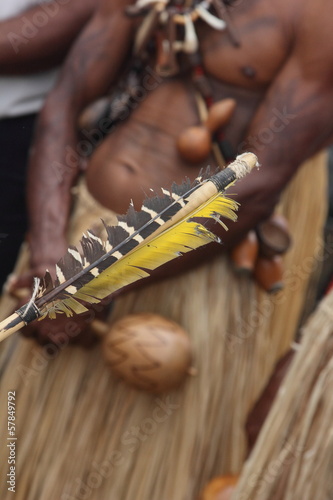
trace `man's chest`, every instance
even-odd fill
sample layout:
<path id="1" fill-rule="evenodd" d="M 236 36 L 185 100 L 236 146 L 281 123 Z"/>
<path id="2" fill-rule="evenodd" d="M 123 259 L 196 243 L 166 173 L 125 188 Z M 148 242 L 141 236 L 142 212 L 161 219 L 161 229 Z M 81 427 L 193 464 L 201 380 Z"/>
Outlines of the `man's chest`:
<path id="1" fill-rule="evenodd" d="M 287 59 L 290 51 L 291 39 L 288 26 L 283 20 L 284 16 L 273 9 L 270 2 L 265 5 L 260 1 L 248 3 L 249 7 L 245 9 L 243 4 L 247 1 L 243 0 L 240 7 L 235 6 L 230 11 L 230 17 L 232 22 L 233 38 L 228 28 L 222 31 L 217 31 L 205 25 L 198 26 L 197 30 L 200 42 L 200 48 L 206 73 L 221 82 L 243 88 L 257 90 L 266 87 L 274 78 Z M 232 43 L 235 36 L 239 44 Z M 250 4 L 254 4 L 252 9 Z"/>

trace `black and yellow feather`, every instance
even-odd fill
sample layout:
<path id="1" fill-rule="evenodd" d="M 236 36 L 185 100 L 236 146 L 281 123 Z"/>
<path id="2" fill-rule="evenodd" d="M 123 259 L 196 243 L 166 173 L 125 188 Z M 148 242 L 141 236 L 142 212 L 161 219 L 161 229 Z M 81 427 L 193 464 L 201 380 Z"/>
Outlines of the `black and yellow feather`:
<path id="1" fill-rule="evenodd" d="M 114 226 L 105 226 L 107 237 L 105 243 L 91 232 L 83 236 L 79 249 L 72 246 L 58 264 L 56 271 L 56 279 L 53 284 L 50 274 L 46 273 L 36 294 L 29 302 L 0 324 L 0 340 L 12 333 L 22 326 L 39 317 L 55 318 L 59 314 L 70 316 L 86 312 L 90 304 L 95 304 L 113 296 L 125 287 L 149 276 L 155 269 L 176 258 L 211 242 L 220 242 L 219 238 L 205 225 L 212 218 L 227 229 L 221 217 L 235 222 L 238 203 L 224 195 L 224 190 L 249 172 L 257 163 L 257 157 L 251 153 L 245 153 L 225 169 L 206 179 L 198 178 L 193 186 L 188 180 L 180 186 L 173 186 L 171 192 L 164 190 L 164 196 L 147 199 L 138 213 L 132 205 L 125 216 L 118 217 L 118 224 Z"/>
<path id="2" fill-rule="evenodd" d="M 179 256 L 213 241 L 221 241 L 218 237 L 206 228 L 204 224 L 193 220 L 199 218 L 213 218 L 218 221 L 220 216 L 236 221 L 236 215 L 237 203 L 219 193 L 211 200 L 196 210 L 191 212 L 190 216 L 181 220 L 156 236 L 140 242 L 125 254 L 121 255 L 120 250 L 112 249 L 103 256 L 99 266 L 94 265 L 86 267 L 85 279 L 88 272 L 91 279 L 82 280 L 82 276 L 76 276 L 74 280 L 70 280 L 52 303 L 52 305 L 48 304 L 46 310 L 41 309 L 42 314 L 46 314 L 52 319 L 59 313 L 64 313 L 68 316 L 85 312 L 88 308 L 83 304 L 92 303 L 97 303 L 128 285 L 149 276 L 151 271 Z M 112 226 L 107 228 L 108 233 L 112 233 Z M 131 242 L 133 238 L 129 237 L 126 243 Z"/>

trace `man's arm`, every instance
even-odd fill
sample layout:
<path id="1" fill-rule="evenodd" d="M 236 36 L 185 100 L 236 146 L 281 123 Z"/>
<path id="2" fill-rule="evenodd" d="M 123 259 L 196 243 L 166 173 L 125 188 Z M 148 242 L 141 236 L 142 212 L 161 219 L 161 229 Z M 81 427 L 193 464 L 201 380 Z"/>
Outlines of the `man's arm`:
<path id="1" fill-rule="evenodd" d="M 224 245 L 212 244 L 189 254 L 165 266 L 154 274 L 155 278 L 167 276 L 173 273 L 181 272 L 195 264 L 203 262 L 219 253 L 230 249 L 244 238 L 248 231 L 270 216 L 279 200 L 280 195 L 302 162 L 333 142 L 333 39 L 331 35 L 333 14 L 333 6 L 315 4 L 315 12 L 307 11 L 302 20 L 302 24 L 297 26 L 297 39 L 289 57 L 270 86 L 248 129 L 245 140 L 239 147 L 238 154 L 248 150 L 258 155 L 261 168 L 256 169 L 230 189 L 230 195 L 240 203 L 237 223 L 227 223 L 229 228 L 227 232 L 214 225 L 214 229 L 222 239 Z"/>
<path id="2" fill-rule="evenodd" d="M 78 175 L 80 159 L 79 143 L 76 132 L 76 124 L 78 115 L 85 105 L 108 91 L 128 51 L 132 35 L 132 23 L 123 13 L 125 6 L 131 1 L 117 0 L 106 0 L 87 26 L 73 47 L 64 66 L 60 79 L 55 89 L 51 92 L 41 113 L 36 132 L 36 139 L 30 159 L 28 185 L 28 205 L 30 222 L 29 239 L 31 250 L 31 275 L 44 274 L 45 268 L 53 269 L 55 264 L 67 249 L 66 233 L 71 205 L 71 188 Z"/>
<path id="3" fill-rule="evenodd" d="M 331 35 L 333 7 L 325 4 L 321 1 L 317 4 L 307 1 L 295 27 L 296 37 L 294 46 L 288 59 L 271 85 L 249 128 L 246 140 L 241 145 L 240 151 L 249 150 L 257 154 L 262 167 L 258 170 L 254 171 L 234 188 L 241 204 L 239 221 L 226 237 L 232 241 L 262 220 L 269 216 L 274 209 L 281 193 L 297 170 L 300 164 L 333 141 L 333 122 L 332 118 L 333 100 L 333 40 Z"/>
<path id="4" fill-rule="evenodd" d="M 302 21 L 297 20 L 297 37 L 290 56 L 271 85 L 249 128 L 246 140 L 239 151 L 250 150 L 257 154 L 262 165 L 261 169 L 253 172 L 233 188 L 241 205 L 237 224 L 229 224 L 229 231 L 222 234 L 225 249 L 230 248 L 244 237 L 247 231 L 269 216 L 276 204 L 282 191 L 301 163 L 308 157 L 329 143 L 333 132 L 331 109 L 333 105 L 332 70 L 333 65 L 329 62 L 333 53 L 330 31 L 331 16 L 326 16 L 328 7 L 311 12 L 306 12 L 312 2 L 307 2 Z M 131 29 L 130 22 L 121 18 L 117 17 L 112 17 L 116 31 L 105 29 L 105 15 L 97 17 L 85 32 L 80 42 L 72 53 L 69 65 L 59 86 L 49 99 L 40 123 L 36 151 L 31 162 L 30 192 L 36 192 L 35 197 L 30 196 L 31 234 L 34 266 L 48 264 L 47 257 L 53 264 L 65 251 L 65 232 L 70 203 L 69 192 L 78 170 L 75 160 L 75 119 L 83 101 L 87 102 L 95 88 L 95 97 L 107 90 L 105 82 L 110 82 L 123 57 L 123 53 L 115 50 L 117 58 L 110 64 L 107 51 L 102 47 L 109 45 L 111 51 L 115 47 L 127 48 Z M 186 268 L 185 262 L 202 261 L 210 254 L 217 253 L 212 245 L 202 250 L 191 254 L 171 265 Z M 97 58 L 85 57 L 86 50 L 96 44 Z M 92 85 L 82 77 L 90 72 L 99 76 Z M 122 22 L 126 29 L 121 30 L 122 40 L 117 33 L 117 28 Z M 55 169 L 63 173 L 60 182 Z M 63 241 L 63 247 L 57 246 L 56 241 Z M 78 101 L 72 91 L 76 86 Z M 45 196 L 40 188 L 45 185 Z M 46 250 L 51 241 L 50 253 Z M 38 184 L 38 193 L 33 187 Z M 103 74 L 107 75 L 106 79 L 100 78 Z M 95 42 L 102 39 L 102 44 Z M 43 157 L 44 171 L 41 163 Z"/>
<path id="5" fill-rule="evenodd" d="M 96 0 L 69 0 L 64 6 L 55 0 L 50 2 L 46 2 L 31 8 L 19 15 L 7 20 L 0 22 L 0 74 L 7 75 L 24 74 L 51 68 L 60 63 L 65 56 L 71 44 L 95 10 Z"/>

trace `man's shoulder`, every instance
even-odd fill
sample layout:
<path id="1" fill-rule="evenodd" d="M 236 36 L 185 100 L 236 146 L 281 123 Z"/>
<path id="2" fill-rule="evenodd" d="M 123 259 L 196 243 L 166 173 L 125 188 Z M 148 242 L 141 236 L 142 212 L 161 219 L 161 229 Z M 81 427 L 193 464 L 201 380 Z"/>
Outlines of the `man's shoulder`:
<path id="1" fill-rule="evenodd" d="M 315 78 L 317 72 L 322 80 L 327 76 L 332 83 L 333 79 L 333 2 L 328 2 L 324 0 L 317 0 L 315 1 L 305 0 L 301 8 L 298 21 L 295 28 L 296 53 L 303 64 L 303 70 L 308 74 Z"/>

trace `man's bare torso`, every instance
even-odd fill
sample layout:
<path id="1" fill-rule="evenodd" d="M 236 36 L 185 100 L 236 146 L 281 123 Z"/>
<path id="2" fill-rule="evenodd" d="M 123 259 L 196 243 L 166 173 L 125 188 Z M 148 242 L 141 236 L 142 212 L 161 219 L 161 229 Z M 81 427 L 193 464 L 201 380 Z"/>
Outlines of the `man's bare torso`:
<path id="1" fill-rule="evenodd" d="M 224 251 L 230 249 L 261 221 L 267 219 L 274 210 L 281 194 L 302 162 L 333 141 L 333 60 L 333 3 L 322 0 L 235 0 L 228 8 L 236 33 L 242 42 L 238 48 L 233 45 L 228 32 L 218 33 L 205 27 L 199 28 L 205 69 L 213 88 L 214 101 L 232 97 L 237 104 L 235 113 L 223 131 L 237 153 L 247 149 L 257 155 L 262 166 L 237 183 L 233 195 L 240 204 L 237 224 L 230 225 L 228 232 L 223 232 Z M 112 83 L 116 81 L 133 37 L 134 25 L 123 14 L 124 6 L 134 4 L 133 0 L 100 0 L 99 8 L 71 50 L 58 84 L 48 98 L 40 116 L 30 162 L 28 197 L 30 225 L 29 236 L 32 266 L 28 274 L 16 283 L 17 287 L 30 285 L 32 276 L 43 275 L 46 268 L 51 269 L 67 249 L 66 231 L 71 208 L 71 188 L 76 181 L 81 167 L 78 154 L 80 145 L 75 126 L 79 115 L 88 104 L 106 93 Z M 193 178 L 201 167 L 215 162 L 212 155 L 194 167 L 181 158 L 177 149 L 177 138 L 187 127 L 201 123 L 190 78 L 181 77 L 162 82 L 155 79 L 156 88 L 145 96 L 129 117 L 96 148 L 90 159 L 86 175 L 88 186 L 96 199 L 117 212 L 125 212 L 131 198 L 138 204 L 149 190 L 179 182 L 186 176 Z M 207 258 L 206 247 L 202 255 L 198 251 L 194 263 L 200 263 Z M 209 252 L 221 251 L 221 246 Z M 186 267 L 182 257 L 180 267 Z"/>
<path id="2" fill-rule="evenodd" d="M 93 195 L 104 204 L 118 211 L 125 211 L 131 197 L 139 204 L 144 193 L 175 181 L 179 182 L 186 176 L 194 177 L 202 166 L 215 164 L 213 156 L 196 165 L 190 165 L 180 157 L 176 145 L 177 138 L 185 128 L 200 123 L 194 95 L 194 89 L 188 77 L 181 75 L 171 80 L 162 81 L 157 79 L 156 89 L 148 94 L 131 114 L 129 118 L 98 147 L 91 159 L 87 174 L 88 185 Z M 228 30 L 222 32 L 214 30 L 203 23 L 198 25 L 198 32 L 203 59 L 203 65 L 211 84 L 214 102 L 229 97 L 236 99 L 236 110 L 230 122 L 225 128 L 226 137 L 236 152 L 241 152 L 241 145 L 252 117 L 271 83 L 283 65 L 288 55 L 293 39 L 291 8 L 286 2 L 255 0 L 244 0 L 235 2 L 228 8 L 235 34 L 241 45 L 235 46 Z"/>

